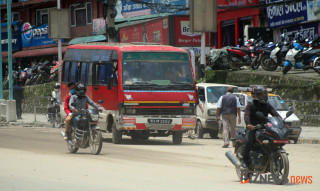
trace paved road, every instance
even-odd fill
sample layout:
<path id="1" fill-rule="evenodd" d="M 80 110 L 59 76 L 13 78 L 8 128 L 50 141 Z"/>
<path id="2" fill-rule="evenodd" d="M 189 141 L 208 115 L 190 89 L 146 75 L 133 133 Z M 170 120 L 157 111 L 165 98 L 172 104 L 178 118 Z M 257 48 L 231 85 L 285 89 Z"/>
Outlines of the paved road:
<path id="1" fill-rule="evenodd" d="M 312 176 L 312 184 L 291 184 L 276 186 L 272 184 L 251 184 L 241 185 L 236 175 L 234 168 L 224 155 L 226 151 L 233 150 L 221 148 L 222 140 L 206 139 L 184 139 L 182 145 L 173 145 L 170 138 L 151 138 L 148 142 L 134 143 L 126 137 L 123 144 L 117 145 L 112 144 L 110 134 L 105 134 L 103 148 L 100 155 L 91 155 L 88 149 L 80 149 L 77 154 L 69 154 L 65 142 L 59 134 L 61 129 L 42 127 L 1 126 L 0 131 L 0 190 L 55 190 L 93 190 L 97 191 L 104 190 L 120 191 L 135 190 L 143 191 L 178 190 L 202 191 L 217 190 L 259 190 L 263 191 L 276 190 L 289 190 L 293 191 L 308 190 L 318 190 L 320 182 L 319 144 L 304 144 L 286 145 L 285 148 L 289 154 L 290 166 L 290 176 Z"/>

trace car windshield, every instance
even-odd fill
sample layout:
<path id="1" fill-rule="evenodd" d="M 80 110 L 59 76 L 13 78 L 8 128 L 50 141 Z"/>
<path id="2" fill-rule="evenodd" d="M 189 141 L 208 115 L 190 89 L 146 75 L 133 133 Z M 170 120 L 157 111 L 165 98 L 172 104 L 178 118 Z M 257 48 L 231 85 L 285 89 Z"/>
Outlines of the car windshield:
<path id="1" fill-rule="evenodd" d="M 179 89 L 193 88 L 193 78 L 191 69 L 191 65 L 187 53 L 157 52 L 130 52 L 123 54 L 122 71 L 122 82 L 125 87 L 130 88 L 146 88 L 146 86 L 150 86 L 158 88 L 169 88 L 169 90 L 173 86 Z"/>
<path id="2" fill-rule="evenodd" d="M 288 107 L 282 99 L 278 96 L 268 96 L 268 102 L 273 106 L 275 110 L 282 111 L 287 111 L 289 110 Z M 248 102 L 252 102 L 252 97 L 250 96 L 248 96 Z"/>
<path id="3" fill-rule="evenodd" d="M 278 96 L 268 96 L 268 102 L 273 106 L 275 110 L 282 111 L 287 111 L 289 110 L 288 107 L 282 99 Z"/>
<path id="4" fill-rule="evenodd" d="M 227 90 L 229 86 L 211 86 L 213 87 L 208 87 L 207 90 L 207 99 L 209 103 L 214 103 L 218 102 L 218 101 L 221 96 L 226 94 L 226 90 Z M 238 90 L 235 86 L 234 91 L 235 92 L 239 91 Z"/>

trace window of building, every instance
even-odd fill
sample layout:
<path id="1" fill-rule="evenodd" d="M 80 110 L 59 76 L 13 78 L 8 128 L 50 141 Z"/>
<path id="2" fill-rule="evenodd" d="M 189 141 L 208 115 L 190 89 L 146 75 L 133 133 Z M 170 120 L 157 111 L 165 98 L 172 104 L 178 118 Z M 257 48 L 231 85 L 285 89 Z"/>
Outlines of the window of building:
<path id="1" fill-rule="evenodd" d="M 12 22 L 19 21 L 20 21 L 20 13 L 18 12 L 12 12 L 11 17 Z M 5 14 L 4 19 L 5 22 L 7 22 L 7 14 Z"/>
<path id="2" fill-rule="evenodd" d="M 86 2 L 88 3 L 82 4 L 83 3 L 70 5 L 71 19 L 71 26 L 84 26 L 92 23 L 92 13 L 91 2 Z"/>
<path id="3" fill-rule="evenodd" d="M 37 9 L 36 12 L 36 23 L 37 25 L 48 24 L 49 16 L 49 9 Z"/>

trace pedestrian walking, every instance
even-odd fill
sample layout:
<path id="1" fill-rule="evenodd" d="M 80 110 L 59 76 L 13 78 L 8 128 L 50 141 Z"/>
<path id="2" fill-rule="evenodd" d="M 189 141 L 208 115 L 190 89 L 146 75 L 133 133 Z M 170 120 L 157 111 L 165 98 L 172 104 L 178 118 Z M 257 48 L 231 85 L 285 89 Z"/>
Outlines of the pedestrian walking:
<path id="1" fill-rule="evenodd" d="M 15 82 L 15 85 L 13 87 L 13 98 L 16 102 L 16 114 L 18 119 L 22 119 L 22 104 L 24 100 L 24 95 L 23 88 L 20 83 L 21 82 Z"/>
<path id="2" fill-rule="evenodd" d="M 235 138 L 235 134 L 236 118 L 238 114 L 238 123 L 241 123 L 240 108 L 240 103 L 238 98 L 234 95 L 233 94 L 233 88 L 231 85 L 227 90 L 227 94 L 220 97 L 217 103 L 216 120 L 218 123 L 219 119 L 220 114 L 222 116 L 223 132 L 223 137 L 224 143 L 223 148 L 228 148 L 229 144 L 230 138 L 229 134 L 231 134 L 231 138 Z M 234 147 L 234 142 L 233 145 Z"/>

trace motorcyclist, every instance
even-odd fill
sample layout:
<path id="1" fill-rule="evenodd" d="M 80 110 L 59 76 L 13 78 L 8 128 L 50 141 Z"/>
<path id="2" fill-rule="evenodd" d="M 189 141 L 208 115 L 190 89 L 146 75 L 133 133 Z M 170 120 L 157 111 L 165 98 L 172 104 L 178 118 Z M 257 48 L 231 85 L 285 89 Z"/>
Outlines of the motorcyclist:
<path id="1" fill-rule="evenodd" d="M 75 87 L 74 89 L 75 83 L 71 82 L 69 83 L 67 84 L 69 85 L 67 85 L 70 91 L 70 93 L 65 97 L 64 110 L 66 114 L 65 123 L 65 130 L 64 139 L 66 140 L 68 139 L 69 129 L 70 124 L 72 117 L 72 112 L 69 106 L 69 103 L 71 96 L 75 94 L 76 92 Z"/>
<path id="2" fill-rule="evenodd" d="M 71 96 L 69 104 L 69 106 L 73 113 L 77 113 L 80 110 L 85 109 L 87 108 L 87 104 L 89 104 L 93 107 L 97 109 L 99 109 L 99 111 L 102 111 L 97 104 L 90 99 L 86 94 L 86 86 L 85 84 L 80 82 L 81 83 L 76 84 L 75 88 L 76 90 L 76 94 Z M 74 124 L 77 128 L 80 124 L 80 116 L 78 115 L 79 116 L 74 116 L 73 119 Z"/>
<path id="3" fill-rule="evenodd" d="M 277 116 L 281 118 L 281 117 L 278 113 L 268 101 L 268 95 L 267 90 L 265 87 L 261 86 L 255 86 L 253 87 L 252 88 L 252 94 L 253 102 L 248 102 L 248 103 L 245 109 L 244 119 L 246 124 L 248 140 L 245 145 L 244 147 L 243 154 L 243 166 L 244 168 L 248 168 L 249 153 L 255 140 L 255 134 L 257 130 L 255 126 L 263 123 L 262 119 L 261 119 L 256 116 L 256 112 L 262 112 L 266 118 L 270 113 L 273 116 Z"/>
<path id="4" fill-rule="evenodd" d="M 60 84 L 58 83 L 56 83 L 54 87 L 54 91 L 52 91 L 52 95 L 51 93 L 53 99 L 54 99 L 58 101 L 58 103 L 61 103 L 61 97 Z"/>

